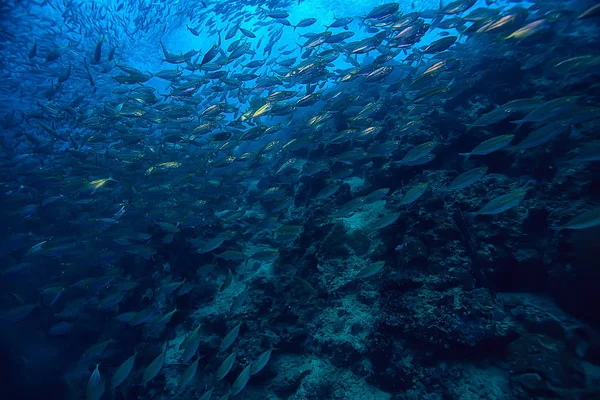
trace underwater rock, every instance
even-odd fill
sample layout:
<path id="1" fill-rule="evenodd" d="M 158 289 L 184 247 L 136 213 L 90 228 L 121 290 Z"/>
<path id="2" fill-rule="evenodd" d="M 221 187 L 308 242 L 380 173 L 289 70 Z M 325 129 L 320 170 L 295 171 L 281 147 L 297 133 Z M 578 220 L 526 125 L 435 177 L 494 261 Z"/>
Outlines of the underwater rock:
<path id="1" fill-rule="evenodd" d="M 370 240 L 367 234 L 362 231 L 357 230 L 349 233 L 347 237 L 347 243 L 352 249 L 356 255 L 361 256 L 365 254 L 369 250 L 370 246 Z"/>
<path id="2" fill-rule="evenodd" d="M 349 249 L 346 247 L 347 243 L 347 236 L 346 232 L 341 224 L 335 224 L 325 238 L 322 240 L 321 253 L 328 258 L 343 258 L 347 257 L 349 253 Z"/>
<path id="3" fill-rule="evenodd" d="M 377 304 L 371 305 L 364 304 L 355 296 L 349 295 L 337 301 L 317 314 L 310 326 L 311 334 L 316 349 L 321 353 L 328 354 L 330 362 L 337 366 L 351 365 L 365 355 L 368 350 L 370 337 L 377 323 L 377 314 L 373 311 L 378 309 Z"/>
<path id="4" fill-rule="evenodd" d="M 278 357 L 274 362 L 275 367 L 279 372 L 275 378 L 271 381 L 272 391 L 281 397 L 288 398 L 295 395 L 299 389 L 305 377 L 311 374 L 312 370 L 312 366 L 310 362 L 305 361 L 304 357 L 299 355 L 297 356 L 285 355 L 287 356 Z"/>
<path id="5" fill-rule="evenodd" d="M 471 291 L 465 291 L 459 288 L 455 288 L 442 292 L 425 289 L 404 294 L 397 299 L 394 305 L 388 305 L 383 325 L 384 328 L 406 339 L 427 347 L 428 357 L 437 357 L 459 352 L 463 358 L 476 357 L 484 352 L 497 354 L 517 336 L 517 328 L 503 309 L 502 304 L 485 289 L 478 289 Z"/>
<path id="6" fill-rule="evenodd" d="M 580 362 L 567 348 L 563 342 L 544 335 L 536 334 L 530 334 L 521 337 L 509 345 L 507 356 L 511 366 L 511 379 L 517 390 L 521 389 L 531 396 L 545 395 L 551 393 L 559 394 L 561 389 L 570 388 L 584 388 L 586 380 L 584 370 Z M 524 377 L 520 375 L 528 374 Z"/>
<path id="7" fill-rule="evenodd" d="M 585 325 L 560 309 L 551 299 L 531 294 L 514 294 L 506 293 L 498 295 L 504 304 L 505 308 L 520 325 L 525 330 L 530 333 L 546 335 L 559 340 L 563 340 L 574 348 L 577 341 L 584 340 Z"/>
<path id="8" fill-rule="evenodd" d="M 404 242 L 396 247 L 396 251 L 398 254 L 398 259 L 401 267 L 406 267 L 408 266 L 417 268 L 426 266 L 428 262 L 428 253 L 425 244 L 413 237 L 409 237 L 404 240 Z"/>
<path id="9" fill-rule="evenodd" d="M 274 392 L 282 398 L 293 400 L 325 399 L 340 400 L 354 399 L 377 400 L 392 400 L 391 395 L 367 384 L 365 380 L 345 369 L 339 369 L 322 359 L 305 357 L 301 358 L 282 357 L 277 363 L 277 368 L 280 372 L 271 384 Z"/>
<path id="10" fill-rule="evenodd" d="M 448 384 L 443 393 L 450 398 L 459 400 L 482 399 L 512 399 L 512 394 L 509 373 L 501 368 L 483 363 L 474 365 L 468 364 L 457 368 L 456 376 L 448 376 L 443 382 Z"/>

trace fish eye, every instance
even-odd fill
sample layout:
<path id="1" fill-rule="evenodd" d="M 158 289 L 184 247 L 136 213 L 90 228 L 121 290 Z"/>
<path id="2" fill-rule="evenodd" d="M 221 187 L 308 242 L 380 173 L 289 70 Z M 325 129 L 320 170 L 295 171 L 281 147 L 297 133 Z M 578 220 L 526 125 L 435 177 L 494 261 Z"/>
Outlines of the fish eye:
<path id="1" fill-rule="evenodd" d="M 513 111 L 513 109 L 509 108 L 504 111 L 507 113 L 512 113 Z"/>

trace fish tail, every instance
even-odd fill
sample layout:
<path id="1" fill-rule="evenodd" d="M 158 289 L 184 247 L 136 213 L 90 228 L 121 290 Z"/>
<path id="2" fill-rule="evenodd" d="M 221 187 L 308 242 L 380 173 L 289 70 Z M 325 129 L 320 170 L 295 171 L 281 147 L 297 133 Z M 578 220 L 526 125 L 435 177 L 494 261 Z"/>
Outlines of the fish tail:
<path id="1" fill-rule="evenodd" d="M 471 155 L 471 153 L 460 153 L 458 154 L 465 157 L 464 163 L 465 162 L 469 159 L 469 158 Z"/>

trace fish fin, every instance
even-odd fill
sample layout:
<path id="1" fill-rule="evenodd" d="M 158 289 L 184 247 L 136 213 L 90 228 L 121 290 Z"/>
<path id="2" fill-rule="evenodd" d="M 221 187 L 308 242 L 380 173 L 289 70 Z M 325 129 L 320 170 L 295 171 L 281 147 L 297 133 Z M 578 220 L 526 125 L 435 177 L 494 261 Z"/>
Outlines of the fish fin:
<path id="1" fill-rule="evenodd" d="M 520 128 L 526 121 L 522 120 L 516 120 L 514 121 L 510 121 L 510 123 L 515 124 L 517 124 L 517 128 L 516 126 L 515 131 L 518 131 Z"/>
<path id="2" fill-rule="evenodd" d="M 23 305 L 24 304 L 24 300 L 18 294 L 11 292 L 6 293 L 13 298 L 19 305 Z"/>

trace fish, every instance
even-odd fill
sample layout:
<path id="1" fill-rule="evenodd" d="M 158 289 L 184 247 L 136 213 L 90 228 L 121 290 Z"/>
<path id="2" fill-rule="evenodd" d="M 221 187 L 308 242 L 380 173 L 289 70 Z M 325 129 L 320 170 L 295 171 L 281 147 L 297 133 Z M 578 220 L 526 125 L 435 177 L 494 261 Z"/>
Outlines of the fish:
<path id="1" fill-rule="evenodd" d="M 586 229 L 600 225 L 600 209 L 595 208 L 574 217 L 565 223 L 561 225 L 552 226 L 551 229 L 556 230 L 572 229 L 575 230 Z"/>
<path id="2" fill-rule="evenodd" d="M 422 183 L 416 185 L 408 190 L 404 195 L 400 201 L 399 205 L 408 205 L 419 199 L 426 191 L 428 188 L 428 183 Z"/>
<path id="3" fill-rule="evenodd" d="M 268 363 L 270 359 L 273 349 L 269 349 L 258 356 L 256 360 L 251 363 L 251 367 L 250 372 L 251 375 L 255 375 L 259 373 Z"/>
<path id="4" fill-rule="evenodd" d="M 434 149 L 437 143 L 432 141 L 415 146 L 404 156 L 402 160 L 398 161 L 397 164 L 402 165 L 414 165 L 414 163 L 419 161 L 428 156 L 430 152 Z"/>
<path id="5" fill-rule="evenodd" d="M 394 213 L 386 214 L 373 223 L 369 230 L 372 232 L 377 231 L 393 224 L 398 220 L 401 214 L 400 212 L 396 212 Z"/>
<path id="6" fill-rule="evenodd" d="M 103 396 L 105 389 L 105 379 L 101 375 L 99 371 L 99 365 L 101 364 L 96 364 L 95 368 L 90 377 L 87 384 L 86 391 L 86 400 L 99 400 Z"/>
<path id="7" fill-rule="evenodd" d="M 517 113 L 530 112 L 545 103 L 542 100 L 537 98 L 526 98 L 522 99 L 518 99 L 510 101 L 481 116 L 481 117 L 472 124 L 468 125 L 469 129 L 475 126 L 487 126 L 498 123 L 508 118 L 512 114 Z"/>
<path id="8" fill-rule="evenodd" d="M 188 282 L 183 284 L 177 292 L 177 296 L 184 296 L 188 294 L 195 288 L 195 284 L 192 282 Z M 177 309 L 168 314 L 171 314 L 177 311 Z M 198 274 L 198 269 L 197 272 Z"/>
<path id="9" fill-rule="evenodd" d="M 130 323 L 133 318 L 137 315 L 137 312 L 133 311 L 129 311 L 131 312 L 126 312 L 118 315 L 114 318 L 121 322 Z"/>
<path id="10" fill-rule="evenodd" d="M 600 16 L 600 4 L 595 4 L 597 5 L 593 5 L 582 13 L 576 18 L 580 19 L 583 19 Z"/>
<path id="11" fill-rule="evenodd" d="M 217 369 L 216 374 L 215 372 L 217 381 L 219 381 L 223 379 L 231 370 L 235 362 L 237 354 L 238 353 L 234 352 L 228 356 Z"/>
<path id="12" fill-rule="evenodd" d="M 245 259 L 246 257 L 244 253 L 240 251 L 231 250 L 227 250 L 215 255 L 215 257 L 230 261 L 239 260 Z"/>
<path id="13" fill-rule="evenodd" d="M 187 23 L 186 25 L 187 29 L 195 36 L 199 36 L 200 34 L 201 33 L 197 30 L 193 28 L 191 28 Z"/>
<path id="14" fill-rule="evenodd" d="M 494 137 L 483 142 L 476 146 L 471 152 L 467 153 L 460 153 L 458 154 L 465 157 L 465 162 L 473 155 L 486 155 L 499 150 L 506 148 L 513 140 L 515 135 L 510 134 L 508 135 L 502 135 Z"/>
<path id="15" fill-rule="evenodd" d="M 255 260 L 271 262 L 275 261 L 279 256 L 279 251 L 275 249 L 269 249 L 265 250 L 262 250 L 258 251 L 250 256 L 249 259 L 255 259 Z"/>
<path id="16" fill-rule="evenodd" d="M 131 326 L 135 326 L 147 323 L 152 318 L 156 315 L 157 311 L 156 309 L 152 308 L 148 308 L 138 312 L 133 316 L 129 322 Z"/>
<path id="17" fill-rule="evenodd" d="M 221 284 L 219 290 L 221 292 L 227 289 L 231 284 L 233 280 L 233 276 L 231 270 L 229 269 L 226 277 Z"/>
<path id="18" fill-rule="evenodd" d="M 488 168 L 489 167 L 485 166 L 472 169 L 461 174 L 454 179 L 450 183 L 445 189 L 450 191 L 463 189 L 473 184 L 482 178 L 488 172 Z"/>
<path id="19" fill-rule="evenodd" d="M 104 37 L 103 37 L 97 42 L 94 53 L 94 57 L 92 61 L 93 64 L 99 64 L 101 59 L 102 47 L 102 45 L 104 41 Z"/>
<path id="20" fill-rule="evenodd" d="M 371 10 L 363 19 L 365 21 L 373 21 L 382 20 L 392 15 L 398 11 L 400 6 L 398 3 L 387 3 L 376 7 Z"/>
<path id="21" fill-rule="evenodd" d="M 240 33 L 241 31 L 243 35 L 249 38 L 256 38 L 256 36 L 252 31 L 245 29 L 241 27 L 239 27 Z"/>
<path id="22" fill-rule="evenodd" d="M 353 17 L 349 17 L 337 18 L 334 17 L 334 22 L 328 26 L 326 26 L 327 30 L 331 28 L 335 28 L 342 27 L 347 30 L 349 25 L 354 19 Z"/>
<path id="23" fill-rule="evenodd" d="M 199 359 L 201 358 L 198 356 L 195 362 L 190 365 L 182 375 L 178 383 L 178 388 L 182 388 L 190 384 L 196 375 L 197 374 Z"/>
<path id="24" fill-rule="evenodd" d="M 251 376 L 251 369 L 252 363 L 249 363 L 244 369 L 238 376 L 231 386 L 230 389 L 230 394 L 235 395 L 239 394 L 245 387 L 249 380 Z"/>
<path id="25" fill-rule="evenodd" d="M 102 357 L 103 354 L 106 349 L 110 344 L 114 342 L 114 340 L 110 339 L 105 341 L 97 343 L 91 346 L 82 354 L 81 358 L 84 359 L 92 359 Z"/>
<path id="26" fill-rule="evenodd" d="M 55 317 L 62 318 L 71 318 L 76 317 L 81 314 L 83 308 L 86 304 L 86 301 L 82 299 L 76 299 L 76 300 L 67 304 L 61 312 L 55 314 Z"/>
<path id="27" fill-rule="evenodd" d="M 339 189 L 340 185 L 336 183 L 334 183 L 325 187 L 318 192 L 314 198 L 315 201 L 325 200 L 330 197 L 334 195 Z"/>
<path id="28" fill-rule="evenodd" d="M 36 244 L 28 249 L 25 254 L 26 257 L 29 256 L 40 253 L 43 250 L 44 246 L 47 242 L 48 241 L 43 241 Z"/>
<path id="29" fill-rule="evenodd" d="M 563 73 L 567 74 L 576 72 L 580 71 L 600 65 L 600 57 L 592 55 L 586 55 L 574 57 L 561 61 L 554 65 L 554 68 Z"/>
<path id="30" fill-rule="evenodd" d="M 121 292 L 117 292 L 108 295 L 102 299 L 100 301 L 97 306 L 98 309 L 103 310 L 108 310 L 113 309 L 122 301 L 125 296 L 125 293 Z"/>
<path id="31" fill-rule="evenodd" d="M 187 363 L 196 353 L 200 344 L 202 338 L 199 333 L 200 327 L 200 323 L 186 338 L 179 347 L 181 348 L 182 346 L 184 351 L 182 355 L 182 360 Z"/>
<path id="32" fill-rule="evenodd" d="M 57 47 L 52 50 L 47 54 L 45 58 L 46 62 L 51 62 L 56 61 L 62 57 L 69 49 L 69 46 L 60 46 L 62 47 Z"/>
<path id="33" fill-rule="evenodd" d="M 43 290 L 40 294 L 42 296 L 41 303 L 48 307 L 50 307 L 56 303 L 62 294 L 65 290 L 65 288 L 60 286 L 56 286 L 54 287 L 50 287 Z"/>
<path id="34" fill-rule="evenodd" d="M 249 296 L 249 288 L 245 287 L 235 298 L 233 303 L 231 309 L 234 312 L 246 302 Z"/>
<path id="35" fill-rule="evenodd" d="M 55 336 L 68 334 L 73 328 L 75 325 L 74 323 L 66 321 L 62 321 L 53 325 L 49 330 L 49 334 Z"/>
<path id="36" fill-rule="evenodd" d="M 594 140 L 589 142 L 582 144 L 581 148 L 577 150 L 577 155 L 569 160 L 570 163 L 580 164 L 589 162 L 600 161 L 600 140 Z"/>
<path id="37" fill-rule="evenodd" d="M 369 205 L 375 203 L 375 202 L 380 200 L 386 196 L 389 193 L 390 189 L 388 188 L 382 188 L 377 190 L 376 190 L 363 197 L 363 204 L 365 205 Z"/>
<path id="38" fill-rule="evenodd" d="M 306 18 L 296 23 L 298 24 L 294 25 L 294 32 L 297 28 L 301 28 L 308 27 L 316 23 L 318 19 L 314 18 Z"/>
<path id="39" fill-rule="evenodd" d="M 166 295 L 170 294 L 178 289 L 185 283 L 185 278 L 183 281 L 177 282 L 169 282 L 161 285 L 160 290 L 160 291 Z"/>
<path id="40" fill-rule="evenodd" d="M 475 212 L 468 213 L 468 215 L 474 217 L 480 215 L 496 215 L 513 208 L 520 204 L 523 200 L 527 193 L 527 189 L 520 188 L 501 196 L 495 198 L 491 200 L 477 211 Z"/>
<path id="41" fill-rule="evenodd" d="M 433 42 L 423 49 L 422 50 L 423 54 L 434 54 L 442 52 L 446 50 L 456 43 L 458 36 L 448 36 L 437 40 Z"/>
<path id="42" fill-rule="evenodd" d="M 163 327 L 169 323 L 173 316 L 173 315 L 178 311 L 176 307 L 175 309 L 161 316 L 157 319 L 154 321 L 152 321 L 152 325 L 156 327 Z"/>
<path id="43" fill-rule="evenodd" d="M 531 122 L 535 122 L 539 123 L 548 121 L 558 114 L 578 108 L 577 102 L 578 98 L 577 96 L 564 96 L 546 102 L 528 113 L 522 120 L 511 121 L 517 125 L 518 130 L 524 123 Z"/>
<path id="44" fill-rule="evenodd" d="M 550 27 L 545 19 L 540 19 L 530 23 L 523 27 L 515 31 L 506 37 L 505 40 L 512 39 L 523 39 L 540 33 L 545 31 Z"/>
<path id="45" fill-rule="evenodd" d="M 162 369 L 165 363 L 166 357 L 166 350 L 162 351 L 146 368 L 143 374 L 142 381 L 142 385 L 146 385 L 158 375 Z"/>
<path id="46" fill-rule="evenodd" d="M 509 150 L 524 150 L 536 147 L 548 142 L 554 138 L 570 130 L 570 126 L 568 124 L 561 122 L 550 123 L 543 126 L 530 133 L 521 141 L 515 145 L 509 148 Z"/>
<path id="47" fill-rule="evenodd" d="M 200 396 L 198 400 L 210 400 L 212 396 L 213 390 L 215 389 L 212 389 L 206 392 L 201 396 Z"/>
<path id="48" fill-rule="evenodd" d="M 37 40 L 34 40 L 34 42 L 28 54 L 28 57 L 30 60 L 37 56 Z"/>
<path id="49" fill-rule="evenodd" d="M 114 389 L 121 385 L 128 377 L 133 369 L 137 353 L 133 355 L 121 363 L 121 364 L 114 373 L 111 379 L 111 388 Z"/>
<path id="50" fill-rule="evenodd" d="M 297 277 L 294 278 L 299 281 L 310 295 L 314 297 L 318 297 L 318 293 L 316 289 L 307 281 L 301 278 Z"/>
<path id="51" fill-rule="evenodd" d="M 222 352 L 226 351 L 233 344 L 237 338 L 239 334 L 240 329 L 242 325 L 242 322 L 240 322 L 233 328 L 232 328 L 222 340 L 219 349 Z"/>
<path id="52" fill-rule="evenodd" d="M 360 279 L 370 277 L 377 274 L 378 273 L 382 270 L 385 264 L 385 261 L 378 261 L 380 262 L 375 262 L 370 264 L 363 268 L 356 274 L 354 278 L 356 279 Z"/>
<path id="53" fill-rule="evenodd" d="M 452 15 L 461 13 L 467 10 L 476 4 L 476 0 L 457 0 L 447 4 L 446 6 L 440 8 L 440 13 L 448 15 Z"/>

